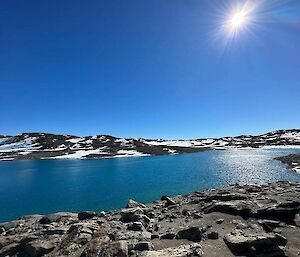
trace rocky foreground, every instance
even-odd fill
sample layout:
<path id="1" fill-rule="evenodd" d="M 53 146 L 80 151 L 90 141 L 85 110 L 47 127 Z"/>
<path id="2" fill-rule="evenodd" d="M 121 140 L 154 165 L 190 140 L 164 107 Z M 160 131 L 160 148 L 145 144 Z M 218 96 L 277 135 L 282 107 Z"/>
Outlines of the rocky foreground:
<path id="1" fill-rule="evenodd" d="M 300 183 L 278 182 L 271 184 L 259 186 L 255 185 L 234 185 L 219 189 L 213 189 L 170 198 L 164 195 L 160 200 L 148 205 L 129 200 L 127 207 L 121 210 L 104 213 L 87 212 L 77 213 L 59 213 L 47 215 L 33 215 L 23 217 L 17 220 L 0 224 L 0 256 L 79 256 L 83 257 L 98 256 L 142 256 L 147 257 L 162 256 L 203 256 L 207 257 L 254 256 L 261 257 L 300 256 Z"/>

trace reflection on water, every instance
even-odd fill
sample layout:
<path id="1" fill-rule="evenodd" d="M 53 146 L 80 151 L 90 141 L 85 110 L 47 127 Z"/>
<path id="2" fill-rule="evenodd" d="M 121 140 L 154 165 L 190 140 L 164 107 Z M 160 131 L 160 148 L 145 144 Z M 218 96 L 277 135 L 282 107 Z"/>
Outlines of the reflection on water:
<path id="1" fill-rule="evenodd" d="M 0 162 L 0 217 L 0 221 L 9 220 L 25 214 L 40 213 L 48 213 L 60 211 L 101 210 L 120 208 L 124 206 L 129 198 L 133 198 L 139 201 L 148 202 L 158 199 L 163 194 L 173 195 L 186 193 L 197 190 L 222 186 L 234 183 L 263 183 L 280 180 L 299 181 L 300 175 L 286 169 L 286 166 L 278 161 L 274 161 L 273 157 L 299 152 L 299 150 L 240 150 L 210 151 L 201 153 L 164 156 L 117 159 L 93 160 L 55 160 Z"/>

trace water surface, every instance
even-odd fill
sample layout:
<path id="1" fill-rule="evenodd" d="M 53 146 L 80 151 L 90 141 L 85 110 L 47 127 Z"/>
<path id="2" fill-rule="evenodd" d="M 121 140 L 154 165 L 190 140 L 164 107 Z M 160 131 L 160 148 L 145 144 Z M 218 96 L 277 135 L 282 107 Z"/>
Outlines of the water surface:
<path id="1" fill-rule="evenodd" d="M 287 170 L 285 165 L 272 159 L 277 156 L 300 152 L 300 150 L 259 150 L 240 150 L 210 151 L 199 153 L 163 156 L 143 157 L 111 159 L 69 160 L 30 160 L 6 162 L 0 162 L 0 221 L 11 220 L 23 215 L 37 213 L 45 214 L 60 211 L 72 211 L 93 210 L 97 211 L 114 209 L 124 207 L 129 197 L 144 202 L 149 202 L 159 199 L 161 195 L 174 195 L 186 193 L 201 189 L 218 187 L 234 183 L 254 183 L 259 184 L 279 180 L 300 181 L 300 175 L 292 171 Z"/>

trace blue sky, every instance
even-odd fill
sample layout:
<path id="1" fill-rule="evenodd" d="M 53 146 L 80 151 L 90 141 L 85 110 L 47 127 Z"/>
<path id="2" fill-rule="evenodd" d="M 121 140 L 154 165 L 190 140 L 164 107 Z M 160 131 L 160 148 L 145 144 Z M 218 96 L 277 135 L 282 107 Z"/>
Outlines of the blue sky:
<path id="1" fill-rule="evenodd" d="M 233 1 L 205 0 L 113 0 L 73 0 L 17 1 L 5 0 L 0 2 L 0 105 L 1 111 L 0 134 L 14 134 L 26 131 L 37 131 L 83 135 L 102 134 L 130 137 L 167 138 L 190 138 L 245 134 L 255 134 L 282 128 L 300 128 L 299 106 L 300 100 L 300 1 L 270 0 L 256 12 L 257 19 L 227 45 L 228 37 L 219 29 Z"/>

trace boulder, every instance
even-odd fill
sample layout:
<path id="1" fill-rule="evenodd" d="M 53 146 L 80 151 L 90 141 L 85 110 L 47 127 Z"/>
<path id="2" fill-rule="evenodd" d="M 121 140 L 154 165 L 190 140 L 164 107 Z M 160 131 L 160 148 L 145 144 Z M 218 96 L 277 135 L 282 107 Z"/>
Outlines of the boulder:
<path id="1" fill-rule="evenodd" d="M 219 238 L 219 236 L 218 232 L 215 231 L 211 231 L 207 233 L 207 238 L 209 239 L 211 239 L 215 240 Z"/>
<path id="2" fill-rule="evenodd" d="M 19 251 L 21 247 L 19 243 L 15 242 L 14 242 L 12 243 L 11 243 L 7 245 L 1 247 L 0 250 L 0 255 L 1 257 L 8 256 L 15 256 Z"/>
<path id="3" fill-rule="evenodd" d="M 160 236 L 160 239 L 174 239 L 176 235 L 174 232 L 167 232 L 165 233 Z"/>
<path id="4" fill-rule="evenodd" d="M 281 203 L 280 204 L 270 207 L 264 208 L 257 210 L 256 217 L 261 218 L 270 219 L 274 219 L 282 221 L 289 223 L 294 223 L 294 219 L 296 214 L 300 212 L 300 203 L 297 201 L 291 201 L 293 202 Z"/>
<path id="5" fill-rule="evenodd" d="M 280 221 L 271 220 L 265 219 L 260 219 L 259 221 L 258 219 L 258 224 L 261 225 L 266 232 L 271 232 L 280 225 Z"/>
<path id="6" fill-rule="evenodd" d="M 90 219 L 96 216 L 97 215 L 96 212 L 90 211 L 86 211 L 78 213 L 78 218 L 79 220 L 83 220 Z"/>
<path id="7" fill-rule="evenodd" d="M 161 200 L 166 202 L 166 206 L 169 206 L 176 205 L 175 201 L 173 201 L 170 197 L 166 196 L 162 196 L 161 199 Z"/>
<path id="8" fill-rule="evenodd" d="M 239 230 L 235 230 L 228 234 L 224 238 L 224 240 L 227 245 L 234 254 L 238 255 L 240 254 L 248 256 L 285 256 L 283 252 L 279 246 L 285 246 L 287 241 L 283 236 L 279 236 L 273 233 L 267 233 L 263 232 L 257 233 Z"/>
<path id="9" fill-rule="evenodd" d="M 128 245 L 126 241 L 116 241 L 118 242 L 113 242 L 102 245 L 100 251 L 97 256 L 100 257 L 127 257 L 128 255 Z"/>
<path id="10" fill-rule="evenodd" d="M 141 241 L 143 242 L 139 242 L 135 244 L 133 249 L 139 251 L 149 251 L 153 249 L 153 245 L 150 242 L 144 241 L 145 242 Z"/>
<path id="11" fill-rule="evenodd" d="M 134 200 L 130 199 L 129 199 L 127 204 L 126 207 L 127 208 L 137 208 L 135 207 L 145 208 L 146 206 L 142 203 L 140 203 Z"/>
<path id="12" fill-rule="evenodd" d="M 42 256 L 52 251 L 55 247 L 51 242 L 45 241 L 33 241 L 29 243 L 25 246 L 25 251 L 29 256 L 34 257 Z"/>
<path id="13" fill-rule="evenodd" d="M 201 241 L 202 237 L 202 229 L 201 229 L 198 227 L 192 227 L 178 231 L 178 233 L 176 235 L 176 239 L 186 239 L 190 241 L 198 242 Z"/>
<path id="14" fill-rule="evenodd" d="M 205 214 L 215 212 L 225 213 L 233 215 L 239 215 L 243 217 L 250 217 L 251 215 L 251 209 L 243 203 L 240 201 L 234 201 L 222 202 L 218 201 L 207 206 L 203 210 Z"/>
<path id="15" fill-rule="evenodd" d="M 143 210 L 142 212 L 141 208 L 137 207 L 138 208 L 130 208 L 122 210 L 120 214 L 121 216 L 120 221 L 124 222 L 125 223 L 137 221 L 139 221 L 139 215 L 143 214 Z"/>
<path id="16" fill-rule="evenodd" d="M 133 223 L 129 223 L 127 227 L 128 230 L 137 231 L 143 231 L 144 229 L 144 227 L 142 223 L 140 222 L 131 222 Z"/>
<path id="17" fill-rule="evenodd" d="M 75 218 L 76 216 L 76 214 L 67 212 L 59 212 L 52 214 L 44 215 L 39 221 L 40 224 L 48 224 L 56 222 L 62 222 L 66 220 L 70 220 Z"/>

